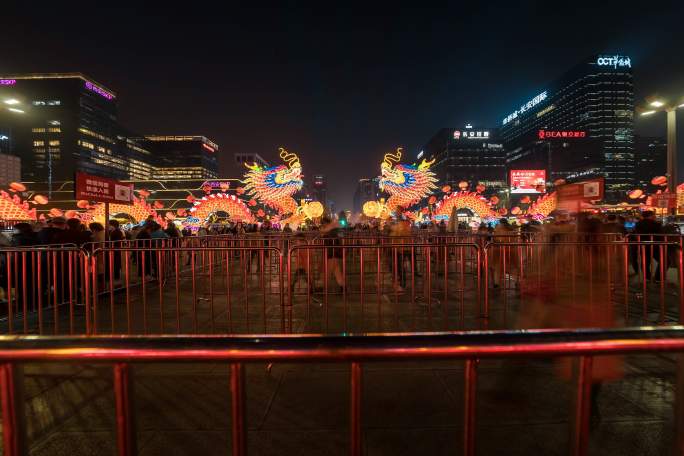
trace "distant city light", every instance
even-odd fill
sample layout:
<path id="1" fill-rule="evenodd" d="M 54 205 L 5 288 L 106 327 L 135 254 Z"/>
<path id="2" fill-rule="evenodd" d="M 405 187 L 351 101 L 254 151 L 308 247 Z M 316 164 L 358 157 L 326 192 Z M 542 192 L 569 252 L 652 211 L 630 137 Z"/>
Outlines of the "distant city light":
<path id="1" fill-rule="evenodd" d="M 0 135 L 0 140 L 9 140 L 9 137 L 5 135 Z"/>
<path id="2" fill-rule="evenodd" d="M 206 144 L 202 143 L 202 147 L 212 153 L 216 152 L 215 151 L 213 148 Z"/>
<path id="3" fill-rule="evenodd" d="M 679 105 L 678 108 L 684 108 L 684 103 L 683 103 Z"/>
<path id="4" fill-rule="evenodd" d="M 503 120 L 504 125 L 516 118 L 521 114 L 547 99 L 548 95 L 547 91 L 544 91 L 525 104 L 521 105 L 521 107 L 512 113 Z"/>
<path id="5" fill-rule="evenodd" d="M 85 86 L 87 89 L 92 91 L 109 100 L 112 100 L 114 97 L 114 95 L 101 88 L 94 84 L 89 81 L 85 81 Z"/>
<path id="6" fill-rule="evenodd" d="M 15 105 L 20 103 L 19 100 L 15 99 L 11 98 L 13 99 L 7 99 L 3 102 L 6 104 L 11 105 Z"/>
<path id="7" fill-rule="evenodd" d="M 0 85 L 11 86 L 9 85 L 14 85 L 16 84 L 16 80 L 14 79 L 0 79 Z"/>
<path id="8" fill-rule="evenodd" d="M 8 108 L 9 111 L 17 113 L 21 113 L 22 114 L 26 112 L 20 109 L 14 108 Z"/>
<path id="9" fill-rule="evenodd" d="M 663 106 L 664 106 L 665 103 L 664 102 L 659 100 L 656 100 L 648 104 L 652 107 L 659 108 Z"/>
<path id="10" fill-rule="evenodd" d="M 642 116 L 646 116 L 654 114 L 657 111 L 653 110 L 648 110 L 650 111 L 645 111 L 641 113 Z"/>

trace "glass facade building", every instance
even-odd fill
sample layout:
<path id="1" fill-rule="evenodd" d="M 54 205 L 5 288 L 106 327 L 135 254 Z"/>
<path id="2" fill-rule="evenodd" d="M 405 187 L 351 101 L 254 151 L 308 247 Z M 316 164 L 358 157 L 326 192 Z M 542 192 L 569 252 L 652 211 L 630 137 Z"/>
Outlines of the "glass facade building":
<path id="1" fill-rule="evenodd" d="M 138 139 L 139 144 L 144 148 L 152 152 L 154 163 L 154 179 L 194 179 L 217 178 L 219 174 L 217 157 L 219 149 L 218 145 L 204 136 L 176 136 L 148 135 Z"/>
<path id="2" fill-rule="evenodd" d="M 561 172 L 569 176 L 575 174 L 579 177 L 605 177 L 606 187 L 606 200 L 611 201 L 621 200 L 634 184 L 635 176 L 634 133 L 634 96 L 631 58 L 619 55 L 596 55 L 587 59 L 544 88 L 504 118 L 500 127 L 501 139 L 507 152 L 507 164 L 509 168 L 521 169 L 530 166 L 535 169 L 546 169 L 548 177 Z M 563 141 L 567 144 L 578 143 L 582 140 L 581 152 L 586 159 L 577 161 L 570 147 L 562 147 Z M 564 136 L 542 137 L 540 131 L 552 131 Z M 550 155 L 545 157 L 537 151 L 544 148 L 551 149 Z M 569 132 L 584 132 L 583 136 L 569 136 Z M 562 145 L 548 144 L 551 139 Z M 577 169 L 572 169 L 572 162 L 577 163 Z M 546 160 L 534 159 L 535 155 Z"/>

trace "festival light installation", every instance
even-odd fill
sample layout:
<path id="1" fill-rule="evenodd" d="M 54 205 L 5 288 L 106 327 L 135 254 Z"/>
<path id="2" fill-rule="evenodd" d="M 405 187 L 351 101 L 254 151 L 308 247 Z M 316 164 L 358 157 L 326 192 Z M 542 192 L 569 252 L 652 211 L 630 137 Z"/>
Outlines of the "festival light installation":
<path id="1" fill-rule="evenodd" d="M 28 201 L 23 201 L 17 194 L 11 195 L 4 190 L 0 190 L 0 220 L 7 221 L 35 221 L 37 218 L 35 208 L 30 208 Z"/>
<path id="2" fill-rule="evenodd" d="M 225 212 L 229 215 L 230 220 L 247 223 L 254 223 L 255 219 L 252 213 L 246 204 L 242 200 L 231 194 L 221 193 L 214 193 L 195 200 L 192 207 L 189 210 L 188 218 L 185 224 L 198 226 L 205 222 L 208 217 L 213 213 L 220 211 Z"/>
<path id="3" fill-rule="evenodd" d="M 557 197 L 556 192 L 553 192 L 540 197 L 528 207 L 527 214 L 535 217 L 539 216 L 548 217 L 557 207 Z"/>
<path id="4" fill-rule="evenodd" d="M 245 194 L 255 198 L 260 202 L 277 210 L 280 215 L 296 214 L 298 206 L 292 196 L 303 187 L 301 164 L 296 154 L 287 152 L 284 148 L 279 148 L 280 156 L 286 164 L 274 167 L 264 168 L 255 163 L 251 165 L 245 164 L 249 171 L 245 174 L 244 185 Z"/>
<path id="5" fill-rule="evenodd" d="M 135 222 L 140 223 L 151 217 L 162 226 L 166 226 L 166 222 L 148 202 L 144 198 L 140 198 L 133 196 L 133 204 L 129 205 L 110 203 L 109 208 L 110 215 L 121 214 L 128 214 Z M 105 224 L 105 207 L 104 203 L 98 203 L 90 207 L 90 211 L 93 221 Z M 81 219 L 86 219 L 82 215 Z"/>
<path id="6" fill-rule="evenodd" d="M 496 212 L 492 209 L 491 204 L 485 197 L 475 192 L 462 191 L 449 194 L 435 204 L 434 215 L 449 218 L 454 209 L 468 209 L 482 218 L 487 218 L 496 217 Z"/>
<path id="7" fill-rule="evenodd" d="M 417 203 L 422 199 L 432 193 L 433 189 L 437 188 L 435 184 L 437 180 L 434 173 L 428 169 L 435 161 L 428 161 L 424 159 L 419 165 L 399 164 L 402 154 L 402 148 L 398 148 L 395 154 L 390 153 L 386 154 L 381 165 L 381 174 L 379 182 L 380 189 L 390 194 L 390 198 L 387 201 L 387 205 L 392 212 L 398 207 L 407 208 Z"/>

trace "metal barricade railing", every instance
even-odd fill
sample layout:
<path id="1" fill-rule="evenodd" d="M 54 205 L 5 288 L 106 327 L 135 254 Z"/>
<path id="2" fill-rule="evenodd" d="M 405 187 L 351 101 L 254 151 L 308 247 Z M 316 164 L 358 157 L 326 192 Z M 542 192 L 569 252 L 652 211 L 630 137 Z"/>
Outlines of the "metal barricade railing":
<path id="1" fill-rule="evenodd" d="M 0 337 L 0 399 L 2 411 L 3 447 L 5 455 L 16 456 L 28 453 L 22 390 L 21 363 L 54 362 L 113 363 L 114 402 L 118 455 L 133 455 L 137 453 L 134 399 L 135 395 L 131 363 L 172 362 L 230 362 L 230 378 L 232 454 L 238 456 L 247 454 L 247 385 L 245 379 L 245 364 L 259 362 L 324 362 L 349 363 L 349 455 L 360 456 L 363 451 L 364 428 L 363 424 L 364 364 L 387 361 L 463 360 L 465 365 L 463 377 L 463 399 L 462 453 L 471 456 L 476 454 L 478 378 L 478 363 L 483 359 L 578 357 L 574 380 L 574 399 L 567 405 L 572 428 L 569 452 L 573 455 L 588 455 L 591 408 L 592 367 L 596 356 L 604 355 L 681 353 L 684 349 L 684 326 L 665 328 L 602 330 L 491 331 L 481 332 L 386 335 L 330 336 L 304 335 L 300 336 L 190 337 L 44 337 L 40 338 Z M 683 369 L 679 368 L 676 382 L 676 417 L 681 411 Z M 680 450 L 684 445 L 681 423 L 678 423 L 674 446 Z M 681 367 L 684 357 L 679 355 L 676 362 Z"/>
<path id="2" fill-rule="evenodd" d="M 505 325 L 511 293 L 518 295 L 517 304 L 521 310 L 525 301 L 534 310 L 525 314 L 533 319 L 523 327 L 571 326 L 573 317 L 582 320 L 581 313 L 608 309 L 607 305 L 622 305 L 624 311 L 597 326 L 641 324 L 662 324 L 682 321 L 684 317 L 684 282 L 681 245 L 677 242 L 627 241 L 605 242 L 511 242 L 496 239 L 486 246 L 483 267 L 484 282 L 483 317 L 490 318 L 490 308 L 494 297 L 502 311 Z M 580 301 L 590 303 L 585 310 L 575 309 L 567 316 L 568 307 L 561 305 L 563 301 Z M 560 306 L 555 311 L 560 317 L 569 319 L 564 325 L 550 314 L 555 304 Z M 634 312 L 640 303 L 641 312 Z M 625 320 L 618 324 L 618 315 Z M 584 325 L 592 325 L 584 319 Z"/>

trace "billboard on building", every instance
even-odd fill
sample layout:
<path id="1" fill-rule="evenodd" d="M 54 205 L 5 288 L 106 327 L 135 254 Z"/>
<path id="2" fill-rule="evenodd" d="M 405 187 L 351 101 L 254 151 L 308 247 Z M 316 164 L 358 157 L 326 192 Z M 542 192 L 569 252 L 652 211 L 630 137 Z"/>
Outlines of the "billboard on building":
<path id="1" fill-rule="evenodd" d="M 511 193 L 514 194 L 545 193 L 546 174 L 545 170 L 510 170 L 510 185 Z"/>

